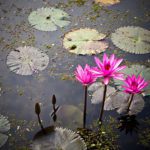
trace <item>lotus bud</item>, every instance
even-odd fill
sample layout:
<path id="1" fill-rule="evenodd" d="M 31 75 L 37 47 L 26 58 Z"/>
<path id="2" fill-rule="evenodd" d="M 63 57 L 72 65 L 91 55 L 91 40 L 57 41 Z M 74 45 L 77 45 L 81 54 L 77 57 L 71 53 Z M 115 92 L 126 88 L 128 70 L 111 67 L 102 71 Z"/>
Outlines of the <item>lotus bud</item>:
<path id="1" fill-rule="evenodd" d="M 37 103 L 35 105 L 35 112 L 38 116 L 39 115 L 41 111 L 40 105 L 41 104 Z"/>
<path id="2" fill-rule="evenodd" d="M 52 104 L 55 105 L 56 103 L 56 99 L 55 95 L 53 95 L 52 100 Z"/>

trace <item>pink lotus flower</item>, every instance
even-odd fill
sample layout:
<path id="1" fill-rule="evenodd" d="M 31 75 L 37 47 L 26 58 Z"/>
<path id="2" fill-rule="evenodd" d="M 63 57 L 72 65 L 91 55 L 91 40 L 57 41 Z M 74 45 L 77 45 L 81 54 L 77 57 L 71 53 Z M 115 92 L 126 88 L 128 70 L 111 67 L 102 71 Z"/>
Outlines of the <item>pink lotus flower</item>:
<path id="1" fill-rule="evenodd" d="M 94 74 L 95 77 L 103 77 L 104 79 L 104 83 L 106 86 L 109 82 L 111 78 L 119 79 L 120 80 L 124 80 L 123 75 L 124 77 L 124 74 L 119 72 L 121 70 L 125 69 L 126 66 L 123 66 L 119 67 L 119 66 L 123 60 L 124 59 L 116 59 L 114 54 L 111 55 L 109 59 L 108 57 L 105 53 L 103 56 L 103 62 L 100 61 L 99 58 L 95 57 L 95 61 L 97 65 L 97 67 L 93 67 L 90 71 Z"/>
<path id="2" fill-rule="evenodd" d="M 91 70 L 90 66 L 86 64 L 84 70 L 79 64 L 78 67 L 76 69 L 75 73 L 76 79 L 80 82 L 85 86 L 86 86 L 93 83 L 93 81 L 94 83 L 96 79 L 93 75 L 89 70 Z"/>
<path id="3" fill-rule="evenodd" d="M 148 86 L 148 82 L 145 81 L 144 78 L 143 78 L 139 75 L 136 79 L 136 76 L 134 75 L 130 76 L 127 76 L 127 77 L 124 82 L 125 84 L 125 85 L 121 86 L 125 89 L 124 92 L 132 94 L 136 94 L 141 93 L 143 89 L 147 86 Z"/>

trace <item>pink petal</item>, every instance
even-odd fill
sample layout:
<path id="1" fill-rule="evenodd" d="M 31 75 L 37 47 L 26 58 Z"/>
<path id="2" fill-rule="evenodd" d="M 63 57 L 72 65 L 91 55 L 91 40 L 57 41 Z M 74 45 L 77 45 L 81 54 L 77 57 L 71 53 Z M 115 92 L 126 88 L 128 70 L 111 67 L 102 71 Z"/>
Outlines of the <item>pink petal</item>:
<path id="1" fill-rule="evenodd" d="M 106 53 L 104 53 L 103 58 L 103 63 L 104 65 L 108 62 L 108 58 Z"/>
<path id="2" fill-rule="evenodd" d="M 118 67 L 114 70 L 116 71 L 119 71 L 125 69 L 126 68 L 125 64 L 124 66 Z"/>
<path id="3" fill-rule="evenodd" d="M 95 61 L 97 65 L 100 69 L 103 67 L 103 64 L 98 57 L 94 57 Z"/>
<path id="4" fill-rule="evenodd" d="M 119 59 L 118 61 L 117 59 L 115 66 L 114 64 L 114 69 L 116 69 L 120 64 L 123 60 L 124 59 Z"/>
<path id="5" fill-rule="evenodd" d="M 115 56 L 113 53 L 110 57 L 110 63 L 112 66 L 113 61 L 114 63 Z"/>

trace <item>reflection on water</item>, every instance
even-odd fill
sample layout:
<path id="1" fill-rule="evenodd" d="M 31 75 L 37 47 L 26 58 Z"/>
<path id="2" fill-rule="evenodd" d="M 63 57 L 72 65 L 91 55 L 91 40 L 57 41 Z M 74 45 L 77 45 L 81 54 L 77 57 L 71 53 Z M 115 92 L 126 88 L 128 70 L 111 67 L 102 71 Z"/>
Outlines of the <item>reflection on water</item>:
<path id="1" fill-rule="evenodd" d="M 51 103 L 51 98 L 54 93 L 57 99 L 57 103 L 60 107 L 57 112 L 57 118 L 56 122 L 60 125 L 66 128 L 76 129 L 78 127 L 82 127 L 83 98 L 82 87 L 74 81 L 73 73 L 77 64 L 87 64 L 94 65 L 93 56 L 83 56 L 73 55 L 63 48 L 62 41 L 64 34 L 73 29 L 83 28 L 87 27 L 91 28 L 95 28 L 99 31 L 107 35 L 107 40 L 110 45 L 109 49 L 105 52 L 109 53 L 107 54 L 114 53 L 119 57 L 123 57 L 127 64 L 139 63 L 145 65 L 150 66 L 149 60 L 150 58 L 150 54 L 136 55 L 124 52 L 115 47 L 110 40 L 110 33 L 114 32 L 114 30 L 122 26 L 138 26 L 149 29 L 149 14 L 148 10 L 150 6 L 150 2 L 147 0 L 123 0 L 118 4 L 107 7 L 99 7 L 93 4 L 92 1 L 83 2 L 81 5 L 77 5 L 77 1 L 69 2 L 71 0 L 62 0 L 64 1 L 56 0 L 24 0 L 20 1 L 16 0 L 0 0 L 0 20 L 1 18 L 0 31 L 1 35 L 0 40 L 0 69 L 1 67 L 0 76 L 0 114 L 7 116 L 11 124 L 11 128 L 9 132 L 9 137 L 8 141 L 2 150 L 10 150 L 29 147 L 31 141 L 36 132 L 40 129 L 37 118 L 34 111 L 35 104 L 40 103 L 41 111 L 40 116 L 44 127 L 52 125 L 54 120 L 50 116 L 53 110 L 53 106 Z M 24 46 L 24 45 L 37 47 L 43 50 L 49 57 L 50 62 L 48 66 L 44 71 L 28 76 L 21 76 L 11 72 L 10 71 L 6 64 L 6 59 L 9 52 L 20 46 Z M 66 11 L 71 17 L 70 21 L 71 21 L 70 25 L 62 29 L 59 28 L 56 32 L 44 32 L 33 29 L 29 24 L 27 18 L 31 11 L 35 10 L 42 7 L 50 7 L 48 6 L 58 7 Z M 141 150 L 145 148 L 137 144 L 138 143 L 143 144 L 143 142 L 138 142 L 138 135 L 134 131 L 131 137 L 131 134 L 126 135 L 118 130 L 119 137 L 118 142 L 122 150 L 131 149 Z M 135 118 L 123 118 L 122 126 L 119 126 L 121 130 L 125 129 L 130 122 L 132 127 L 137 129 L 139 121 L 140 132 L 147 128 L 143 126 L 140 120 L 141 118 L 150 117 L 149 108 L 150 104 L 148 103 L 149 97 L 148 95 L 145 99 L 145 109 Z M 99 110 L 99 106 L 92 105 L 88 97 L 87 120 L 87 125 L 89 128 L 93 121 L 98 118 Z M 104 113 L 104 118 L 108 119 L 109 114 L 115 118 L 119 116 L 113 111 L 109 111 Z M 142 133 L 141 138 L 145 135 Z M 130 133 L 130 128 L 127 129 Z M 147 133 L 150 130 L 146 130 Z"/>

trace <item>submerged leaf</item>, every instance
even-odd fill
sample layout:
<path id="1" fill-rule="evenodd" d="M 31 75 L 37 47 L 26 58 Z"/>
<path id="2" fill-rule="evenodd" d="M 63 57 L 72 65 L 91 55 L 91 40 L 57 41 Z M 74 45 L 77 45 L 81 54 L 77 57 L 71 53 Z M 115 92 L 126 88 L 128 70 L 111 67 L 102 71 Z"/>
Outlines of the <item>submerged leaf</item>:
<path id="1" fill-rule="evenodd" d="M 31 75 L 35 72 L 44 70 L 48 65 L 49 61 L 49 59 L 48 55 L 47 55 L 40 50 L 34 47 L 26 46 L 22 47 L 19 47 L 9 53 L 7 57 L 7 65 L 9 66 L 10 70 L 16 73 L 16 74 L 25 75 Z"/>
<path id="2" fill-rule="evenodd" d="M 112 34 L 111 38 L 113 43 L 118 47 L 123 50 L 131 53 L 139 54 L 143 54 L 150 53 L 150 31 L 140 27 L 126 26 L 128 27 L 122 27 L 118 29 L 113 33 Z"/>
<path id="3" fill-rule="evenodd" d="M 81 137 L 79 135 L 72 131 L 71 130 L 58 127 L 56 127 L 53 131 L 48 134 L 44 135 L 39 138 L 34 139 L 32 146 L 32 150 L 52 150 L 56 149 L 67 150 L 85 150 L 87 149 L 85 143 Z"/>
<path id="4" fill-rule="evenodd" d="M 69 52 L 77 54 L 86 55 L 86 54 L 90 55 L 100 53 L 105 51 L 108 47 L 108 43 L 107 43 L 103 41 L 99 41 L 103 39 L 104 39 L 106 35 L 103 34 L 98 32 L 98 31 L 94 29 L 84 28 L 85 29 L 80 29 L 72 31 L 66 34 L 64 38 L 63 43 L 64 47 L 69 50 Z"/>
<path id="5" fill-rule="evenodd" d="M 97 3 L 104 6 L 108 6 L 116 4 L 120 2 L 120 0 L 95 0 L 95 3 Z"/>
<path id="6" fill-rule="evenodd" d="M 35 11 L 31 12 L 31 13 L 28 18 L 28 19 L 31 25 L 36 29 L 44 31 L 53 31 L 57 30 L 57 26 L 59 27 L 63 27 L 68 25 L 70 22 L 69 20 L 68 22 L 69 16 L 66 12 L 65 12 L 62 10 L 51 7 L 52 8 L 40 8 Z"/>
<path id="7" fill-rule="evenodd" d="M 6 117 L 5 117 L 1 115 L 0 116 L 0 147 L 1 147 L 7 142 L 8 136 L 3 133 L 7 132 L 10 128 L 10 124 Z"/>
<path id="8" fill-rule="evenodd" d="M 64 105 L 60 106 L 60 107 L 57 112 L 57 118 L 58 122 L 60 122 L 65 126 L 70 127 L 68 128 L 72 128 L 76 126 L 81 126 L 82 124 L 82 120 L 83 116 L 82 118 L 83 114 L 82 111 L 77 107 L 73 105 Z"/>

